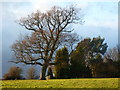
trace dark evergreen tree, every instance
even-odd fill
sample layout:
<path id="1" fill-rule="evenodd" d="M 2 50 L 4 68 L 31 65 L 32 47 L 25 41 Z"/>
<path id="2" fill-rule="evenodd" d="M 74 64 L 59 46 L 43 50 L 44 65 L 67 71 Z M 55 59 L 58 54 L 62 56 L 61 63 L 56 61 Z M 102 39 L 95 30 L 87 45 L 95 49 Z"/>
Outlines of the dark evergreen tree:
<path id="1" fill-rule="evenodd" d="M 77 49 L 73 51 L 70 56 L 71 60 L 70 58 L 71 67 L 70 65 L 71 74 L 71 78 L 76 78 L 87 77 L 91 77 L 91 72 L 89 67 L 86 67 L 85 60 L 85 53 L 89 39 L 85 39 L 79 43 L 78 44 L 76 48 Z"/>
<path id="2" fill-rule="evenodd" d="M 86 61 L 87 67 L 88 65 L 91 69 L 93 78 L 94 77 L 97 77 L 96 72 L 98 62 L 99 63 L 103 62 L 103 58 L 102 58 L 106 51 L 108 46 L 107 43 L 104 43 L 104 38 L 101 38 L 100 36 L 92 39 L 91 39 L 88 45 L 87 51 L 86 54 Z"/>
<path id="3" fill-rule="evenodd" d="M 78 44 L 76 48 L 76 50 L 74 50 L 71 54 L 71 61 L 70 59 L 71 67 L 71 74 L 73 78 L 88 77 L 90 77 L 91 76 L 91 72 L 93 77 L 96 77 L 96 65 L 101 62 L 102 62 L 102 57 L 106 51 L 108 46 L 107 45 L 106 43 L 103 43 L 104 41 L 105 40 L 100 37 L 97 37 L 92 39 L 88 38 L 87 38 L 83 40 L 79 43 Z"/>
<path id="4" fill-rule="evenodd" d="M 55 74 L 56 78 L 62 79 L 67 78 L 69 78 L 70 74 L 69 63 L 69 55 L 68 51 L 66 47 L 65 47 L 61 49 L 60 49 L 56 52 L 55 63 L 57 63 L 55 66 L 56 73 Z"/>

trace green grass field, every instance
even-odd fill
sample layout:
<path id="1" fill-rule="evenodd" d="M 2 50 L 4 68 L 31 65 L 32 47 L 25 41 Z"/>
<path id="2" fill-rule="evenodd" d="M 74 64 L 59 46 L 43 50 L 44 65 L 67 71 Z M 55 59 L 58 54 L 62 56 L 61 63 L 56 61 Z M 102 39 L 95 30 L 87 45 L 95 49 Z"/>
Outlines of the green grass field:
<path id="1" fill-rule="evenodd" d="M 96 79 L 92 78 L 93 79 L 61 79 L 45 80 L 3 80 L 2 83 L 2 88 L 117 88 L 119 87 L 118 82 L 119 79 L 117 78 L 100 78 Z"/>

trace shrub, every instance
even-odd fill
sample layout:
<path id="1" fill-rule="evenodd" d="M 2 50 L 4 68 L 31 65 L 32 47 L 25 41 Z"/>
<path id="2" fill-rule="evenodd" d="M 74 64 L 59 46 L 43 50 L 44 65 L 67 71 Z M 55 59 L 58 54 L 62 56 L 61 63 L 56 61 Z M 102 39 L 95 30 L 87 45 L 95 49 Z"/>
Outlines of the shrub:
<path id="1" fill-rule="evenodd" d="M 3 76 L 5 80 L 9 80 L 22 79 L 21 72 L 22 74 L 22 69 L 19 67 L 14 67 L 16 66 L 12 67 L 11 67 L 8 72 L 9 73 L 7 73 Z"/>

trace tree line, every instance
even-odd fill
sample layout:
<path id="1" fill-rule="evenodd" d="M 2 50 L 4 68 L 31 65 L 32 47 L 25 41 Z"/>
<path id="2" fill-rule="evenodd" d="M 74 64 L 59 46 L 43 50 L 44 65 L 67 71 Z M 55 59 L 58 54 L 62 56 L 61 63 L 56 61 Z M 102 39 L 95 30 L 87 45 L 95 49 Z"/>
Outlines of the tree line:
<path id="1" fill-rule="evenodd" d="M 119 78 L 120 76 L 120 70 L 119 72 L 120 66 L 119 67 L 120 62 L 120 58 L 119 60 L 120 54 L 120 52 L 119 47 L 116 47 L 107 51 L 108 44 L 104 43 L 104 38 L 98 37 L 94 38 L 87 38 L 80 41 L 75 48 L 71 51 L 70 52 L 66 46 L 57 50 L 55 56 L 55 60 L 53 61 L 57 64 L 48 67 L 47 73 L 45 75 L 47 79 L 62 79 L 79 78 Z M 21 69 L 17 67 L 15 68 L 12 67 L 7 74 L 4 75 L 4 78 L 7 79 L 22 79 L 21 72 L 22 71 Z M 36 71 L 34 68 L 30 68 L 27 73 L 27 78 L 25 79 L 38 79 L 38 76 L 36 75 Z"/>
<path id="2" fill-rule="evenodd" d="M 104 39 L 100 37 L 97 37 L 92 39 L 88 38 L 87 38 L 78 43 L 75 49 L 69 54 L 69 53 L 66 47 L 63 48 L 58 50 L 56 54 L 56 58 L 55 61 L 57 62 L 61 62 L 57 65 L 55 65 L 56 74 L 56 78 L 116 78 L 120 77 L 120 70 L 119 72 L 120 66 L 119 67 L 120 62 L 120 58 L 119 60 L 120 54 L 119 47 L 116 47 L 107 51 L 107 47 L 108 47 L 106 43 L 102 43 L 104 42 Z"/>
<path id="3" fill-rule="evenodd" d="M 12 66 L 12 68 L 11 66 L 7 73 L 4 74 L 3 78 L 6 80 L 14 80 L 23 79 L 21 80 L 26 79 L 38 79 L 39 77 L 37 74 L 37 72 L 35 68 L 34 67 L 30 67 L 26 72 L 27 73 L 23 73 L 24 70 L 21 68 L 16 66 Z"/>

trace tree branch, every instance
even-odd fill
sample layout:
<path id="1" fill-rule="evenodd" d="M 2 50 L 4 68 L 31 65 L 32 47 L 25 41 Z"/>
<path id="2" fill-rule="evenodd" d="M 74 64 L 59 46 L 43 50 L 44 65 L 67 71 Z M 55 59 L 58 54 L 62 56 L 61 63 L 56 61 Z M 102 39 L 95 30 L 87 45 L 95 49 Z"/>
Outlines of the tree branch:
<path id="1" fill-rule="evenodd" d="M 10 62 L 18 64 L 19 63 L 29 64 L 34 65 L 38 64 L 39 65 L 43 66 L 43 64 L 39 62 L 32 63 L 32 62 L 19 61 L 8 61 Z"/>

